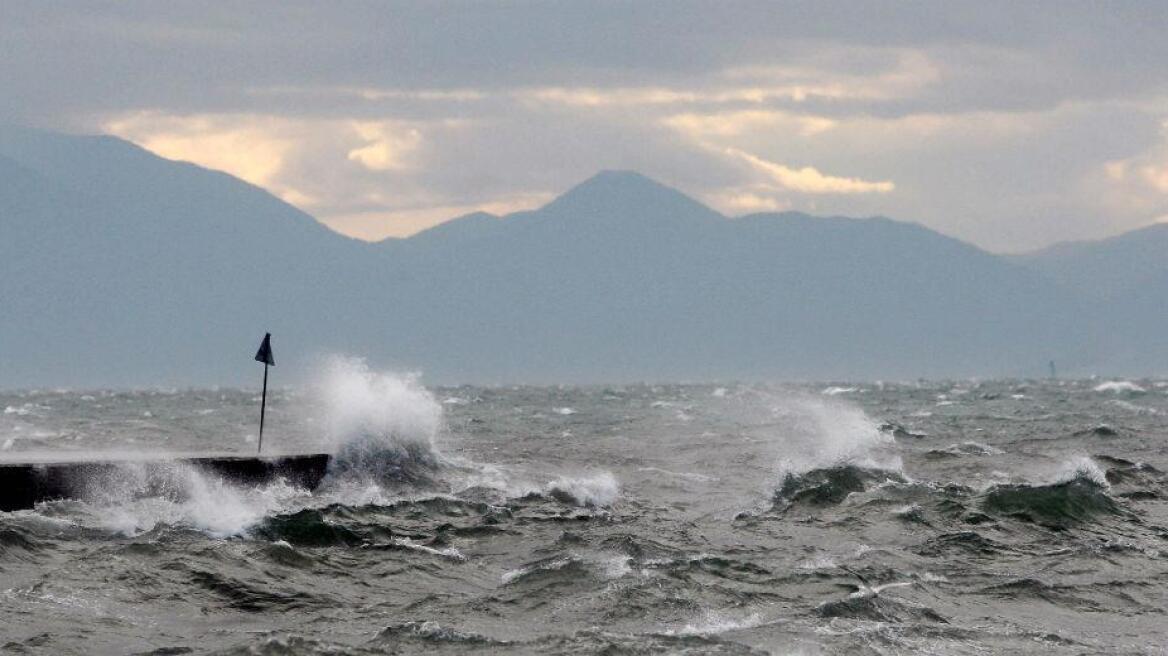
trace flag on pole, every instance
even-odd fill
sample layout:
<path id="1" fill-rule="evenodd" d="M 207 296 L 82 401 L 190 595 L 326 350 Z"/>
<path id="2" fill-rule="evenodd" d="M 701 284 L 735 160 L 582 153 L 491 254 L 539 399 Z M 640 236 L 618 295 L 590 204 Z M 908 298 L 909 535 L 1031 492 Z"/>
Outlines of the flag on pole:
<path id="1" fill-rule="evenodd" d="M 256 361 L 265 363 L 266 365 L 273 366 L 275 365 L 273 354 L 270 341 L 271 336 L 270 333 L 266 333 L 258 350 L 255 356 Z"/>
<path id="2" fill-rule="evenodd" d="M 270 341 L 271 337 L 271 333 L 265 333 L 265 335 L 255 357 L 256 361 L 261 362 L 265 364 L 263 381 L 263 389 L 261 401 L 261 412 L 257 453 L 262 453 L 262 446 L 264 426 L 266 411 L 266 395 L 268 383 L 268 372 L 269 366 L 274 366 L 275 364 Z"/>

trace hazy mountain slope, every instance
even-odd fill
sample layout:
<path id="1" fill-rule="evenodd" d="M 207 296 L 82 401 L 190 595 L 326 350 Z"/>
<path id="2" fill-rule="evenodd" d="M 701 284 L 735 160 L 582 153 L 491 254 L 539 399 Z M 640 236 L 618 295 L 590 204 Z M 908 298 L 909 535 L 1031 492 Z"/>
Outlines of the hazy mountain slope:
<path id="1" fill-rule="evenodd" d="M 5 384 L 44 384 L 58 381 L 78 384 L 206 382 L 223 379 L 229 361 L 244 355 L 264 329 L 281 334 L 281 344 L 304 350 L 320 344 L 345 288 L 339 281 L 368 274 L 373 260 L 371 246 L 332 233 L 309 217 L 256 188 L 224 174 L 158 158 L 121 140 L 101 137 L 72 137 L 38 132 L 9 130 L 0 135 L 0 154 L 40 180 L 41 188 L 7 186 L 0 218 L 7 238 L 11 225 L 24 228 L 4 241 L 6 274 L 0 281 L 0 298 L 6 310 L 0 329 Z"/>
<path id="2" fill-rule="evenodd" d="M 1148 373 L 1163 373 L 1168 370 L 1168 225 L 1157 224 L 1102 240 L 1059 244 L 1035 253 L 1014 257 L 1015 261 L 1089 299 L 1089 313 L 1097 325 L 1098 341 L 1094 346 L 1096 371 L 1103 374 Z"/>
<path id="3" fill-rule="evenodd" d="M 1137 287 L 1168 274 L 1168 224 L 1157 224 L 1102 240 L 1094 241 L 1062 243 L 1034 253 L 1014 256 L 1014 260 L 1066 286 L 1098 299 L 1136 291 Z"/>

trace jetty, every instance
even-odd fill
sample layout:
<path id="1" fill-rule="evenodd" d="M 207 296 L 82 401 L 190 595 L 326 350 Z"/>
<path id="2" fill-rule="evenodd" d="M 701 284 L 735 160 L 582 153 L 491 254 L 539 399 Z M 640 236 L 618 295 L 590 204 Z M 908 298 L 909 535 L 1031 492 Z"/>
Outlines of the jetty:
<path id="1" fill-rule="evenodd" d="M 6 512 L 33 508 L 37 503 L 66 499 L 83 499 L 93 484 L 125 477 L 136 469 L 148 467 L 189 466 L 232 483 L 244 485 L 258 485 L 282 479 L 289 484 L 311 490 L 319 486 L 328 470 L 331 454 L 312 454 L 273 456 L 207 455 L 194 456 L 136 457 L 120 459 L 75 459 L 57 461 L 47 458 L 26 458 L 20 462 L 0 463 L 0 511 Z"/>

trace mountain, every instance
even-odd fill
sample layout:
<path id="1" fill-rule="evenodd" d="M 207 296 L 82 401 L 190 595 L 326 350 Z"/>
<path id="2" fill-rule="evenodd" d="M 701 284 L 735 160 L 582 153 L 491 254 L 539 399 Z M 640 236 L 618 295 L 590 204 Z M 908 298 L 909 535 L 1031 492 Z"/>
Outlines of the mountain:
<path id="1" fill-rule="evenodd" d="M 1096 299 L 1104 299 L 1134 292 L 1140 287 L 1168 274 L 1168 224 L 1156 224 L 1113 237 L 1095 241 L 1064 242 L 1033 253 L 1014 256 L 1013 260 L 1063 285 Z"/>
<path id="2" fill-rule="evenodd" d="M 791 212 L 728 218 L 672 189 L 632 172 L 604 171 L 539 209 L 498 217 L 477 212 L 408 238 L 369 244 L 341 237 L 268 193 L 221 173 L 162 159 L 123 141 L 11 129 L 0 131 L 0 256 L 6 267 L 0 283 L 0 386 L 250 383 L 253 343 L 265 330 L 274 333 L 277 363 L 303 366 L 315 355 L 336 351 L 366 356 L 376 365 L 419 369 L 438 382 L 615 382 L 639 380 L 888 378 L 1041 374 L 1050 358 L 1068 373 L 1087 373 L 1108 364 L 1097 317 L 1082 296 L 1026 264 L 990 254 L 916 225 L 884 219 L 819 218 Z"/>
<path id="3" fill-rule="evenodd" d="M 265 192 L 222 173 L 161 159 L 122 140 L 106 137 L 78 137 L 11 129 L 0 132 L 0 221 L 5 237 L 0 243 L 4 272 L 0 287 L 0 385 L 182 383 L 219 381 L 228 369 L 216 358 L 243 355 L 255 345 L 241 342 L 241 336 L 272 331 L 282 336 L 284 344 L 307 348 L 325 338 L 337 291 L 323 288 L 322 282 L 366 275 L 377 262 L 372 246 L 342 237 Z"/>
<path id="4" fill-rule="evenodd" d="M 1015 257 L 1014 261 L 1059 284 L 1066 290 L 1086 297 L 1099 325 L 1101 360 L 1115 371 L 1164 372 L 1168 367 L 1168 224 L 1157 224 L 1102 240 L 1062 243 L 1040 251 Z"/>

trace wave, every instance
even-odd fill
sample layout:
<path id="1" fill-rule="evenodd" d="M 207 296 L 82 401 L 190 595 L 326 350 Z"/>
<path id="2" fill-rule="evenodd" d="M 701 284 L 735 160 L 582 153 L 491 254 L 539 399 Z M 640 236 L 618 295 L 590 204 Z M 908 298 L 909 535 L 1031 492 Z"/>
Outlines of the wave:
<path id="1" fill-rule="evenodd" d="M 1115 437 L 1121 435 L 1118 430 L 1106 424 L 1100 424 L 1091 428 L 1077 431 L 1072 434 L 1076 437 Z"/>
<path id="2" fill-rule="evenodd" d="M 872 486 L 889 482 L 905 483 L 906 479 L 898 472 L 880 469 L 866 468 L 854 465 L 839 465 L 831 467 L 815 469 L 801 474 L 788 473 L 774 497 L 776 506 L 784 508 L 799 505 L 819 506 L 836 505 L 842 502 L 851 494 L 864 491 Z"/>
<path id="3" fill-rule="evenodd" d="M 842 618 L 891 623 L 900 623 L 924 621 L 944 624 L 948 624 L 948 620 L 931 608 L 881 595 L 876 591 L 868 589 L 853 594 L 845 599 L 821 603 L 815 610 L 818 615 L 825 618 Z"/>
<path id="4" fill-rule="evenodd" d="M 1095 392 L 1105 393 L 1126 394 L 1142 394 L 1147 392 L 1145 388 L 1131 381 L 1108 381 L 1097 385 L 1094 389 Z"/>
<path id="5" fill-rule="evenodd" d="M 714 611 L 706 611 L 698 621 L 688 623 L 678 629 L 666 631 L 666 635 L 689 636 L 710 636 L 737 630 L 754 628 L 762 625 L 765 621 L 762 613 L 752 613 L 744 615 L 736 615 L 724 612 Z"/>
<path id="6" fill-rule="evenodd" d="M 329 360 L 317 389 L 324 402 L 330 443 L 333 454 L 326 486 L 345 479 L 369 480 L 380 483 L 423 483 L 431 481 L 444 460 L 435 443 L 443 424 L 442 404 L 412 376 L 402 376 L 373 372 L 359 359 L 336 356 Z"/>
<path id="7" fill-rule="evenodd" d="M 32 560 L 47 547 L 23 529 L 16 527 L 0 527 L 0 558 L 7 560 Z"/>
<path id="8" fill-rule="evenodd" d="M 1059 530 L 1067 529 L 1089 521 L 1099 516 L 1122 514 L 1123 509 L 1108 493 L 1108 484 L 1104 474 L 1092 463 L 1092 469 L 1080 464 L 1071 476 L 1057 482 L 1044 485 L 1014 484 L 992 486 L 982 497 L 981 507 L 988 512 L 1002 514 L 1011 518 Z"/>
<path id="9" fill-rule="evenodd" d="M 992 559 L 1001 555 L 1013 553 L 1014 549 L 1007 545 L 996 541 L 975 531 L 969 530 L 952 533 L 946 533 L 930 539 L 912 550 L 919 555 L 931 557 L 952 557 L 958 554 L 980 558 Z"/>
<path id="10" fill-rule="evenodd" d="M 549 580 L 575 580 L 588 576 L 588 570 L 584 561 L 580 556 L 570 555 L 545 559 L 504 573 L 501 577 L 501 583 L 505 585 L 516 585 L 530 583 L 545 583 Z"/>
<path id="11" fill-rule="evenodd" d="M 929 436 L 925 433 L 914 432 L 895 422 L 887 421 L 878 426 L 879 430 L 884 433 L 890 434 L 894 437 L 900 439 L 923 439 Z"/>
<path id="12" fill-rule="evenodd" d="M 123 462 L 114 467 L 97 470 L 74 482 L 77 501 L 55 501 L 42 504 L 37 508 L 40 514 L 60 513 L 80 525 L 132 536 L 151 531 L 163 525 L 191 528 L 219 538 L 240 535 L 265 517 L 286 507 L 291 501 L 311 497 L 310 492 L 279 480 L 264 485 L 251 487 L 233 483 L 191 464 L 177 461 Z"/>
<path id="13" fill-rule="evenodd" d="M 1113 488 L 1112 492 L 1123 498 L 1134 500 L 1143 500 L 1160 498 L 1165 479 L 1164 472 L 1153 466 L 1140 462 L 1136 462 L 1122 458 L 1102 454 L 1094 456 L 1094 459 L 1106 466 L 1105 479 Z"/>
<path id="14" fill-rule="evenodd" d="M 382 647 L 396 646 L 403 642 L 417 642 L 444 644 L 456 644 L 467 648 L 496 649 L 506 647 L 514 643 L 506 640 L 497 640 L 480 634 L 465 632 L 443 627 L 435 621 L 411 621 L 388 626 L 377 635 L 373 642 Z"/>
<path id="15" fill-rule="evenodd" d="M 255 613 L 279 612 L 303 608 L 317 608 L 334 606 L 336 601 L 323 594 L 316 594 L 285 587 L 275 583 L 252 582 L 228 576 L 222 573 L 184 565 L 176 565 L 171 569 L 186 573 L 189 582 L 197 588 L 209 593 L 216 601 L 215 605 L 221 605 L 234 610 Z"/>
<path id="16" fill-rule="evenodd" d="M 591 476 L 577 477 L 561 477 L 548 484 L 543 493 L 560 502 L 588 508 L 607 507 L 612 505 L 619 496 L 619 484 L 614 475 L 609 472 L 601 472 Z"/>
<path id="17" fill-rule="evenodd" d="M 713 632 L 700 633 L 676 632 L 627 634 L 591 629 L 562 634 L 553 633 L 534 638 L 515 638 L 503 639 L 443 626 L 435 621 L 408 621 L 388 626 L 369 643 L 370 647 L 395 653 L 407 653 L 451 650 L 460 652 L 489 653 L 495 652 L 573 654 L 593 653 L 600 654 L 648 653 L 705 654 L 752 654 L 763 653 L 738 643 L 720 640 Z M 290 650 L 282 653 L 301 653 Z"/>
<path id="18" fill-rule="evenodd" d="M 973 441 L 967 441 L 962 443 L 955 443 L 943 448 L 930 450 L 925 453 L 925 457 L 933 459 L 965 457 L 966 456 L 980 456 L 999 455 L 1004 453 L 1004 451 L 990 445 Z"/>
<path id="19" fill-rule="evenodd" d="M 314 547 L 342 546 L 347 547 L 360 545 L 369 542 L 369 535 L 361 535 L 347 527 L 328 521 L 324 510 L 306 509 L 293 513 L 266 518 L 250 532 L 254 537 L 286 543 L 291 546 Z"/>

